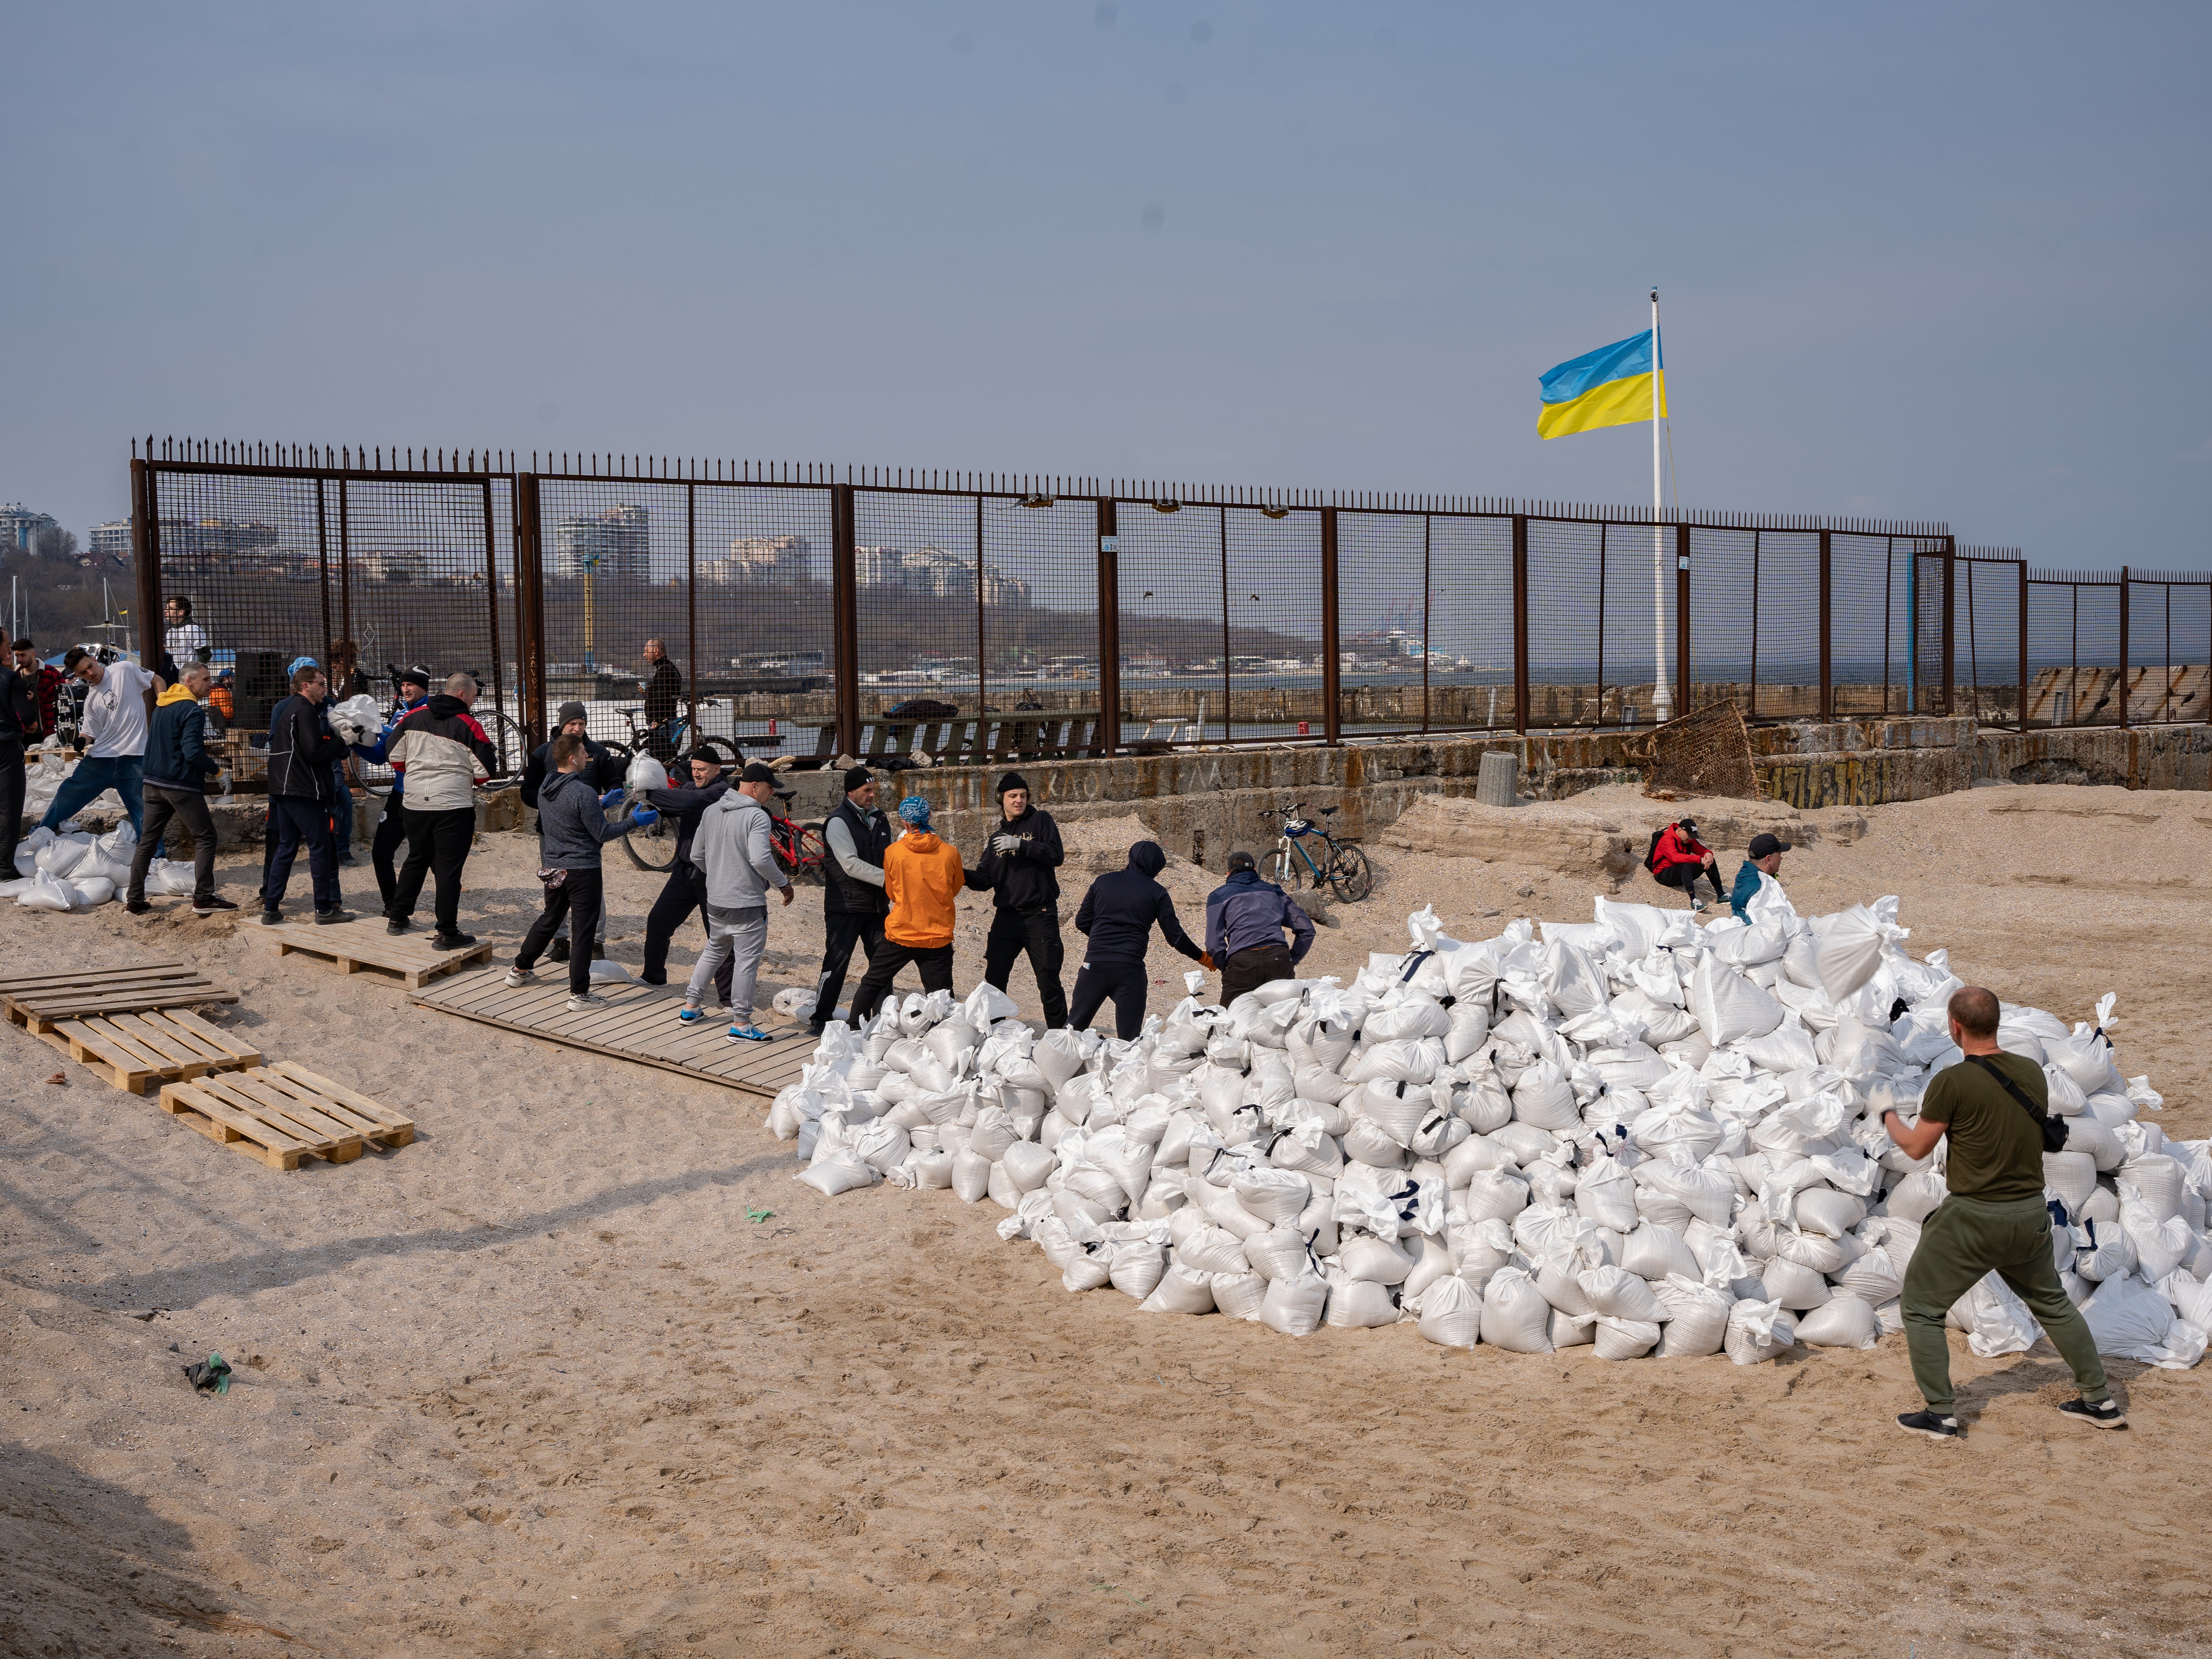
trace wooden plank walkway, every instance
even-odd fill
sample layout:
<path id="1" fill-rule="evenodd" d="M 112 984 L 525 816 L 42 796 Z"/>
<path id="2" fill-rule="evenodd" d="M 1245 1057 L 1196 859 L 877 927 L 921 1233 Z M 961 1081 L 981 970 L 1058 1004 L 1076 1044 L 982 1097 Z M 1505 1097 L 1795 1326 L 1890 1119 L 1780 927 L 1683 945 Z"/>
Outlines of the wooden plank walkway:
<path id="1" fill-rule="evenodd" d="M 180 961 L 163 959 L 102 969 L 80 969 L 58 972 L 0 976 L 0 1005 L 8 1020 L 43 1036 L 52 1032 L 62 1020 L 239 1001 L 237 992 L 218 987 L 196 968 Z"/>
<path id="2" fill-rule="evenodd" d="M 278 956 L 296 952 L 329 959 L 344 975 L 368 970 L 397 975 L 409 990 L 417 989 L 435 977 L 491 957 L 499 942 L 488 937 L 459 950 L 440 951 L 431 945 L 432 931 L 424 927 L 395 936 L 387 933 L 382 919 L 365 919 L 329 926 L 289 921 L 270 930 L 276 934 Z"/>
<path id="3" fill-rule="evenodd" d="M 762 1015 L 763 1028 L 775 1032 L 779 1040 L 769 1044 L 734 1043 L 726 1039 L 727 1018 L 712 1014 L 692 1026 L 683 1025 L 677 1018 L 683 999 L 682 985 L 602 984 L 605 1006 L 574 1014 L 567 1011 L 568 988 L 565 972 L 544 973 L 532 987 L 507 988 L 502 969 L 464 974 L 417 991 L 410 999 L 416 1005 L 552 1042 L 653 1066 L 770 1099 L 798 1078 L 815 1048 L 804 1026 Z"/>
<path id="4" fill-rule="evenodd" d="M 404 1146 L 415 1139 L 415 1121 L 292 1062 L 278 1061 L 276 1065 L 167 1085 L 160 1091 L 160 1104 L 189 1126 L 276 1169 L 295 1170 L 309 1155 L 340 1164 L 358 1159 L 370 1142 L 386 1149 Z"/>
<path id="5" fill-rule="evenodd" d="M 143 1094 L 153 1086 L 260 1065 L 264 1055 L 240 1035 L 222 1030 L 181 1008 L 66 1020 L 39 1034 L 42 1041 L 111 1081 L 117 1089 Z"/>

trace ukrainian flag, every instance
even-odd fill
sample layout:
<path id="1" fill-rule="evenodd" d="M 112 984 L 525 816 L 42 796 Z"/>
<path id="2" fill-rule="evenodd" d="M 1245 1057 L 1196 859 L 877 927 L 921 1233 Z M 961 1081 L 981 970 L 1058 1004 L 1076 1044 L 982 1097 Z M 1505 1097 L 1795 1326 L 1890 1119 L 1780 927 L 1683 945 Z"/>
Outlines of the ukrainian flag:
<path id="1" fill-rule="evenodd" d="M 1608 426 L 1654 419 L 1654 387 L 1656 383 L 1656 416 L 1667 415 L 1663 372 L 1657 357 L 1655 331 L 1650 330 L 1556 366 L 1540 377 L 1542 403 L 1539 420 L 1539 436 L 1546 440 Z"/>

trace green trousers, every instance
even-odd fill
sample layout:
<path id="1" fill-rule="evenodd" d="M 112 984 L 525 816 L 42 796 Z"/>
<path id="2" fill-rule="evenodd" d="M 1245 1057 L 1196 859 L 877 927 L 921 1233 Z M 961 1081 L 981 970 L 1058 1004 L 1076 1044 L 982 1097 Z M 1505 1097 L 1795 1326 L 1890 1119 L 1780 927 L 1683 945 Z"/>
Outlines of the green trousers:
<path id="1" fill-rule="evenodd" d="M 1951 1307 L 1992 1270 L 2021 1298 L 2071 1369 L 2085 1399 L 2094 1402 L 2108 1397 L 2106 1379 L 2091 1331 L 2064 1291 L 2053 1261 L 2050 1216 L 2039 1197 L 1996 1203 L 1953 1194 L 1927 1218 L 1904 1279 L 1900 1305 L 1914 1379 L 1932 1413 L 1948 1415 L 1954 1405 L 1945 1321 Z"/>

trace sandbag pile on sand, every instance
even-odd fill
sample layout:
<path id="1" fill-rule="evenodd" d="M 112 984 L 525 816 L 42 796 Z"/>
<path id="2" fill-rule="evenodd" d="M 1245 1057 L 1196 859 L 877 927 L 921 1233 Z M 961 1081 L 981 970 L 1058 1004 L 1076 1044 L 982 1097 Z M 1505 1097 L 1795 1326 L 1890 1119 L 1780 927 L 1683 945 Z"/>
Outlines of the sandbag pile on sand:
<path id="1" fill-rule="evenodd" d="M 1412 1321 L 1430 1341 L 1538 1352 L 1589 1343 L 1601 1358 L 1771 1357 L 1797 1344 L 1868 1347 L 1899 1328 L 1900 1283 L 1926 1218 L 1945 1198 L 1941 1158 L 1908 1160 L 1880 1125 L 1885 1105 L 1911 1116 L 1931 1074 L 1960 1057 L 1947 1035 L 1946 1001 L 1959 985 L 1941 951 L 1911 959 L 1893 899 L 1802 919 L 1770 878 L 1741 923 L 1598 898 L 1590 924 L 1515 924 L 1480 943 L 1449 938 L 1430 909 L 1409 918 L 1410 951 L 1374 955 L 1349 987 L 1329 979 L 1271 983 L 1222 1009 L 1188 998 L 1127 1043 L 1085 1031 L 1032 1032 L 1001 993 L 910 994 L 855 1033 L 835 1024 L 768 1120 L 808 1164 L 799 1178 L 830 1196 L 886 1182 L 996 1204 L 1000 1237 L 1036 1243 L 1073 1292 L 1112 1287 L 1156 1312 L 1242 1316 L 1288 1334 Z M 2006 1005 L 1999 1042 L 2042 1065 L 2069 1146 L 2045 1161 L 2057 1265 L 2106 1352 L 2177 1367 L 2196 1363 L 2212 1322 L 2212 1247 L 2205 1235 L 2212 1142 L 2172 1143 L 2138 1115 L 2160 1097 L 2116 1068 L 2109 996 L 2092 1026 Z M 1983 1357 L 2026 1350 L 2039 1334 L 2025 1308 L 1993 1273 L 1950 1311 Z"/>
<path id="2" fill-rule="evenodd" d="M 137 845 L 137 830 L 126 821 L 102 836 L 79 830 L 61 836 L 42 826 L 33 829 L 18 845 L 15 859 L 18 878 L 0 884 L 0 898 L 12 898 L 18 906 L 59 912 L 90 910 L 126 891 Z M 175 888 L 173 873 L 166 868 L 149 869 L 149 891 L 191 891 L 190 866 L 185 866 L 182 889 Z"/>

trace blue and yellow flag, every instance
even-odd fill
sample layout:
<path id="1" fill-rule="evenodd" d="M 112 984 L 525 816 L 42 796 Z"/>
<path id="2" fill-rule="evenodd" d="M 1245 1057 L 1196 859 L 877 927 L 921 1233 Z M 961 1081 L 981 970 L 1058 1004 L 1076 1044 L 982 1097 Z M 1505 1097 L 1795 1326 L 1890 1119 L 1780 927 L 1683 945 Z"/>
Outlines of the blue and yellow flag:
<path id="1" fill-rule="evenodd" d="M 1654 383 L 1656 380 L 1657 416 L 1667 415 L 1663 372 L 1656 359 L 1653 331 L 1650 330 L 1556 366 L 1540 377 L 1542 403 L 1539 420 L 1540 438 L 1548 439 L 1608 426 L 1654 419 Z"/>

